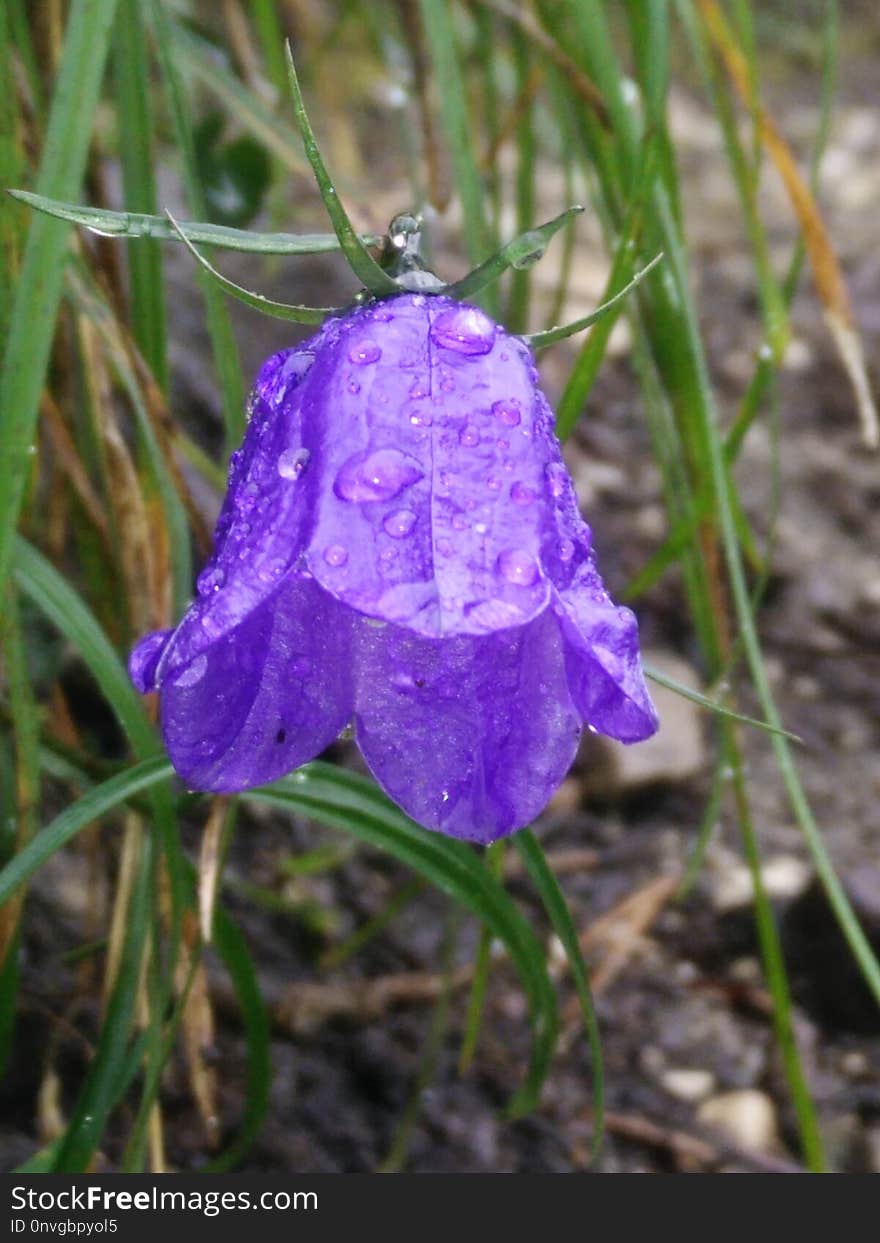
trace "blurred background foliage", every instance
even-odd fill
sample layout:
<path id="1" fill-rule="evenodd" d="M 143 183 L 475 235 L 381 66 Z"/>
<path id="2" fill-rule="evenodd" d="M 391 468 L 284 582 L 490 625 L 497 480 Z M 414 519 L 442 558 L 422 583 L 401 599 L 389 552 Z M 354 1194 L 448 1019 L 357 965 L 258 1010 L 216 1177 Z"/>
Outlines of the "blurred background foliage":
<path id="1" fill-rule="evenodd" d="M 747 0 L 252 0 L 42 0 L 6 0 L 0 19 L 0 183 L 64 202 L 284 234 L 327 233 L 328 225 L 293 122 L 283 43 L 290 38 L 323 152 L 357 229 L 378 237 L 399 210 L 424 211 L 432 266 L 455 280 L 515 235 L 581 201 L 588 206 L 537 265 L 510 271 L 480 298 L 512 331 L 537 331 L 590 312 L 662 251 L 662 263 L 586 335 L 541 357 L 562 438 L 606 408 L 593 397 L 609 366 L 626 369 L 632 410 L 618 454 L 651 464 L 652 524 L 612 498 L 606 529 L 612 577 L 643 617 L 647 635 L 689 659 L 685 678 L 656 667 L 660 684 L 703 683 L 706 760 L 678 825 L 677 858 L 614 906 L 607 924 L 565 901 L 557 878 L 596 867 L 567 789 L 548 819 L 569 825 L 568 849 L 545 855 L 531 833 L 483 854 L 416 829 L 356 771 L 343 741 L 327 758 L 266 790 L 235 800 L 190 795 L 173 782 L 154 725 L 155 709 L 130 688 L 123 661 L 135 636 L 177 620 L 208 547 L 230 453 L 243 432 L 247 386 L 264 355 L 306 334 L 235 307 L 174 240 L 118 240 L 86 232 L 8 198 L 1 206 L 0 561 L 3 678 L 0 705 L 0 1056 L 16 1121 L 7 1162 L 42 1170 L 242 1168 L 285 1080 L 274 1056 L 278 1026 L 301 1040 L 327 1015 L 379 1015 L 410 1000 L 433 1008 L 415 1057 L 396 1073 L 390 1131 L 372 1145 L 374 1167 L 402 1169 L 434 1082 L 474 1076 L 480 1047 L 493 1049 L 487 1003 L 496 975 L 513 970 L 516 1028 L 532 1035 L 506 1080 L 514 1117 L 537 1110 L 557 1044 L 560 994 L 571 990 L 589 1041 L 563 1025 L 563 1050 L 575 1048 L 588 1157 L 601 1132 L 604 1082 L 583 953 L 602 992 L 662 909 L 698 890 L 721 818 L 744 863 L 762 983 L 756 989 L 780 1069 L 790 1168 L 826 1169 L 828 1145 L 761 851 L 768 784 L 776 789 L 847 965 L 873 1009 L 880 997 L 880 967 L 817 824 L 796 763 L 801 722 L 782 719 L 761 636 L 761 609 L 772 593 L 788 429 L 779 420 L 779 376 L 793 345 L 791 307 L 798 292 L 824 314 L 828 365 L 842 393 L 855 455 L 878 435 L 857 320 L 816 193 L 834 111 L 838 66 L 871 14 L 824 1 L 753 5 Z M 721 300 L 699 301 L 692 237 L 704 215 L 695 131 L 726 160 L 728 236 L 748 292 L 745 360 L 721 398 L 712 334 L 726 316 Z M 208 252 L 240 284 L 297 304 L 346 305 L 359 286 L 330 244 L 305 255 Z M 392 925 L 413 910 L 434 929 L 411 972 L 359 968 Z M 298 990 L 278 996 L 284 945 L 256 931 L 258 914 L 296 930 Z M 790 136 L 775 103 L 808 82 L 809 124 Z M 608 1117 L 613 1133 L 682 1155 L 666 1134 L 642 1130 L 618 1109 Z M 373 885 L 388 865 L 395 880 L 352 916 L 351 885 Z M 750 433 L 768 448 L 759 474 L 739 468 Z M 714 1158 L 686 1144 L 682 1161 L 704 1169 Z M 336 1168 L 370 1166 L 358 1151 Z"/>

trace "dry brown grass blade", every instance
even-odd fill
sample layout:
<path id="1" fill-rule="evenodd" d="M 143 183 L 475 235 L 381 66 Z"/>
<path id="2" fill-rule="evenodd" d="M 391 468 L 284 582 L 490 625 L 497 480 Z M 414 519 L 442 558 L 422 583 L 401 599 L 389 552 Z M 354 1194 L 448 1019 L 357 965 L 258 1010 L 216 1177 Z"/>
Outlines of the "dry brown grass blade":
<path id="1" fill-rule="evenodd" d="M 55 400 L 48 391 L 44 391 L 41 400 L 41 426 L 46 432 L 58 465 L 66 476 L 89 519 L 100 535 L 105 547 L 109 549 L 110 545 L 107 517 L 102 504 L 80 459 L 76 446 Z"/>
<path id="2" fill-rule="evenodd" d="M 300 982 L 286 987 L 273 1010 L 274 1021 L 279 1030 L 289 1035 L 298 1036 L 312 1032 L 331 1019 L 342 1017 L 363 1022 L 381 1017 L 388 1009 L 403 1005 L 417 1005 L 433 1002 L 448 988 L 455 990 L 467 986 L 473 978 L 473 965 L 467 964 L 454 971 L 448 980 L 442 973 L 420 972 L 401 972 L 370 979 L 349 980 L 334 983 Z"/>
<path id="3" fill-rule="evenodd" d="M 581 947 L 584 953 L 603 951 L 601 962 L 593 974 L 592 987 L 594 995 L 599 995 L 609 987 L 643 943 L 645 934 L 674 895 L 681 880 L 680 873 L 659 876 L 630 894 L 590 925 L 580 939 Z"/>
<path id="4" fill-rule="evenodd" d="M 202 941 L 209 945 L 212 939 L 214 913 L 219 885 L 222 837 L 229 798 L 219 797 L 212 800 L 210 811 L 201 837 L 198 871 L 198 899 L 199 919 Z"/>
<path id="5" fill-rule="evenodd" d="M 85 380 L 101 437 L 107 472 L 109 500 L 118 537 L 118 556 L 128 607 L 128 621 L 132 633 L 138 634 L 162 624 L 163 619 L 156 619 L 152 586 L 168 577 L 169 567 L 154 564 L 162 550 L 161 543 L 151 529 L 137 471 L 117 421 L 114 400 L 96 328 L 88 317 L 80 316 L 78 321 Z"/>
<path id="6" fill-rule="evenodd" d="M 215 1148 L 220 1136 L 220 1126 L 217 1102 L 218 1082 L 217 1073 L 210 1061 L 215 1039 L 215 1022 L 204 963 L 198 921 L 192 912 L 186 912 L 184 920 L 184 937 L 189 953 L 181 958 L 178 968 L 178 987 L 182 989 L 190 982 L 181 1023 L 181 1034 L 193 1097 L 204 1128 L 207 1146 Z"/>
<path id="7" fill-rule="evenodd" d="M 876 449 L 880 443 L 880 421 L 868 379 L 862 343 L 849 298 L 841 268 L 816 201 L 800 172 L 790 147 L 766 109 L 753 96 L 747 63 L 716 0 L 697 0 L 705 29 L 741 99 L 756 117 L 760 138 L 784 185 L 799 223 L 830 333 L 853 388 L 865 444 Z"/>
<path id="8" fill-rule="evenodd" d="M 106 1008 L 117 976 L 127 929 L 128 915 L 143 842 L 143 826 L 140 816 L 130 812 L 125 818 L 120 861 L 106 955 L 103 985 L 103 1004 Z"/>

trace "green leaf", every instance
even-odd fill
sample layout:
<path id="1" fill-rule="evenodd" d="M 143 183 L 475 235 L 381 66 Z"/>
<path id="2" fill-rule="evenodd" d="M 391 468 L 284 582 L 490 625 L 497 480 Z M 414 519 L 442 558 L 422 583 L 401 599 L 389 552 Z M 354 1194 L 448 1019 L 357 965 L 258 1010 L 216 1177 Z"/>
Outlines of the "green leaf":
<path id="1" fill-rule="evenodd" d="M 244 252 L 277 255 L 301 255 L 333 252 L 340 249 L 339 239 L 333 234 L 254 233 L 216 224 L 178 221 L 176 230 L 166 217 L 133 212 L 121 212 L 63 202 L 21 190 L 7 190 L 12 197 L 46 214 L 77 224 L 103 236 L 180 241 L 182 236 L 191 242 Z M 361 239 L 365 245 L 379 245 L 382 237 L 375 235 L 363 235 Z"/>
<path id="2" fill-rule="evenodd" d="M 663 256 L 661 251 L 646 266 L 636 273 L 626 285 L 610 296 L 591 313 L 566 325 L 556 327 L 532 334 L 526 334 L 523 339 L 535 349 L 544 348 L 584 330 L 605 317 L 623 302 L 626 298 L 641 282 L 648 273 L 659 263 Z"/>
<path id="3" fill-rule="evenodd" d="M 584 208 L 575 204 L 544 224 L 520 234 L 461 280 L 448 286 L 443 292 L 449 296 L 461 300 L 472 297 L 486 286 L 498 279 L 508 268 L 523 269 L 541 258 L 553 236 L 575 216 L 583 212 Z"/>
<path id="4" fill-rule="evenodd" d="M 286 304 L 271 300 L 262 295 L 249 291 L 222 275 L 178 229 L 181 239 L 198 263 L 225 292 L 236 299 L 268 316 L 288 321 L 309 324 L 320 324 L 333 312 L 333 308 L 316 308 Z M 166 213 L 173 227 L 177 228 L 176 223 L 170 213 Z"/>

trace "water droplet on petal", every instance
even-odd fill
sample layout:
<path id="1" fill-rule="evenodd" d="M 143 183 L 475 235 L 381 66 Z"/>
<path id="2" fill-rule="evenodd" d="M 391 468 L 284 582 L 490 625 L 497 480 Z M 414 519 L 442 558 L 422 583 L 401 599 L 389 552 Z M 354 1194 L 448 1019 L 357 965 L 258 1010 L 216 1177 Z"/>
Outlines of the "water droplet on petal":
<path id="1" fill-rule="evenodd" d="M 398 449 L 386 448 L 370 452 L 363 451 L 352 456 L 341 467 L 334 482 L 334 492 L 344 501 L 365 503 L 389 501 L 422 477 L 424 473 L 417 462 Z"/>
<path id="2" fill-rule="evenodd" d="M 469 424 L 464 426 L 459 433 L 459 442 L 466 447 L 472 447 L 477 445 L 480 440 L 480 435 L 476 428 Z"/>
<path id="3" fill-rule="evenodd" d="M 310 455 L 308 449 L 301 448 L 282 451 L 278 459 L 277 466 L 279 476 L 292 481 L 299 478 L 309 461 Z"/>
<path id="4" fill-rule="evenodd" d="M 382 350 L 376 343 L 370 340 L 365 340 L 352 347 L 348 355 L 351 362 L 357 365 L 365 365 L 376 362 L 381 358 Z"/>
<path id="5" fill-rule="evenodd" d="M 574 555 L 575 551 L 575 546 L 573 541 L 567 538 L 563 538 L 559 543 L 558 552 L 561 561 L 566 562 L 570 561 Z"/>
<path id="6" fill-rule="evenodd" d="M 493 348 L 495 337 L 495 325 L 480 309 L 464 305 L 450 307 L 439 314 L 430 328 L 430 336 L 434 344 L 464 355 L 473 357 L 488 354 Z"/>
<path id="7" fill-rule="evenodd" d="M 511 398 L 496 401 L 491 407 L 492 413 L 499 422 L 509 427 L 520 425 L 522 414 L 521 406 L 518 400 Z"/>
<path id="8" fill-rule="evenodd" d="M 377 322 L 387 323 L 392 321 L 394 317 L 386 308 L 380 306 L 373 309 L 372 314 L 372 319 Z"/>
<path id="9" fill-rule="evenodd" d="M 406 509 L 398 509 L 388 514 L 383 521 L 383 527 L 387 534 L 396 539 L 404 538 L 410 534 L 417 520 L 417 516 L 413 511 Z"/>
<path id="10" fill-rule="evenodd" d="M 225 580 L 225 570 L 208 565 L 198 576 L 196 585 L 198 594 L 204 597 L 220 590 Z"/>
<path id="11" fill-rule="evenodd" d="M 433 419 L 431 415 L 427 413 L 413 413 L 410 417 L 410 422 L 413 426 L 422 427 L 429 427 L 433 424 Z"/>
<path id="12" fill-rule="evenodd" d="M 341 567 L 348 561 L 348 552 L 341 544 L 331 544 L 324 549 L 323 556 L 324 561 L 331 567 Z"/>
<path id="13" fill-rule="evenodd" d="M 424 398 L 426 395 L 426 391 L 421 380 L 416 378 L 413 382 L 409 390 L 409 395 L 412 399 L 417 400 Z"/>
<path id="14" fill-rule="evenodd" d="M 501 481 L 496 477 L 492 476 L 487 479 L 486 483 L 488 490 L 495 492 L 499 491 L 501 487 Z"/>
<path id="15" fill-rule="evenodd" d="M 533 556 L 527 550 L 519 549 L 505 549 L 498 557 L 498 567 L 503 577 L 512 584 L 525 587 L 531 586 L 536 580 L 538 576 L 538 566 Z"/>
<path id="16" fill-rule="evenodd" d="M 520 481 L 515 481 L 512 485 L 510 491 L 511 499 L 517 504 L 523 506 L 531 504 L 534 500 L 536 495 L 532 488 Z"/>

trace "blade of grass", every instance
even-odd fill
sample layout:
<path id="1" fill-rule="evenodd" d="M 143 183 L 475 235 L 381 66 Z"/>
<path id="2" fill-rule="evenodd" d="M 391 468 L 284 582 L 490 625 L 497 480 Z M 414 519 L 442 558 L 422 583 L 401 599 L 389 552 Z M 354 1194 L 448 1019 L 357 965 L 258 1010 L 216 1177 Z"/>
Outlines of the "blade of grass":
<path id="1" fill-rule="evenodd" d="M 54 854 L 68 843 L 82 830 L 105 814 L 131 799 L 140 792 L 151 789 L 173 778 L 173 770 L 164 755 L 154 755 L 97 785 L 69 806 L 33 837 L 27 845 L 0 872 L 0 904 L 4 903 Z"/>
<path id="2" fill-rule="evenodd" d="M 176 142 L 181 157 L 183 181 L 189 206 L 200 218 L 206 215 L 204 195 L 200 178 L 193 131 L 186 100 L 176 63 L 177 45 L 171 23 L 161 0 L 148 0 L 151 22 L 163 78 L 171 109 Z M 213 357 L 221 391 L 224 424 L 228 450 L 238 444 L 243 434 L 245 423 L 244 388 L 238 351 L 228 314 L 220 291 L 205 273 L 199 273 L 199 281 L 205 304 L 207 323 L 212 345 Z"/>
<path id="3" fill-rule="evenodd" d="M 157 201 L 152 138 L 152 123 L 148 57 L 140 0 L 119 0 L 113 54 L 115 95 L 117 103 L 120 160 L 122 164 L 124 204 L 138 212 L 156 212 Z M 138 345 L 161 389 L 168 391 L 166 322 L 161 257 L 158 247 L 151 241 L 127 249 L 133 333 Z"/>
<path id="4" fill-rule="evenodd" d="M 592 1155 L 594 1159 L 598 1156 L 604 1137 L 604 1068 L 601 1037 L 590 988 L 588 970 L 581 951 L 578 935 L 568 905 L 543 851 L 532 831 L 527 829 L 515 835 L 513 841 L 536 888 L 555 932 L 566 954 L 580 1005 L 592 1059 L 593 1121 Z"/>
<path id="5" fill-rule="evenodd" d="M 222 907 L 218 906 L 215 912 L 213 943 L 229 975 L 238 1000 L 242 1018 L 247 1060 L 244 1110 L 238 1133 L 227 1149 L 208 1164 L 208 1172 L 221 1173 L 233 1168 L 252 1145 L 263 1123 L 269 1107 L 271 1084 L 270 1024 L 255 967 L 243 934 Z"/>
<path id="6" fill-rule="evenodd" d="M 285 49 L 290 88 L 293 99 L 294 114 L 302 139 L 307 158 L 310 164 L 324 204 L 343 252 L 351 269 L 366 288 L 375 295 L 386 295 L 399 292 L 399 287 L 372 257 L 356 233 L 327 171 L 307 114 L 289 42 Z"/>
<path id="7" fill-rule="evenodd" d="M 5 582 L 12 558 L 14 534 L 29 474 L 29 458 L 61 293 L 69 229 L 65 223 L 40 216 L 31 221 L 10 321 L 0 380 L 0 548 L 0 587 Z M 36 188 L 44 196 L 65 199 L 77 195 L 82 182 L 117 0 L 72 0 L 65 33 L 65 48 L 55 85 Z"/>
<path id="8" fill-rule="evenodd" d="M 440 107 L 455 176 L 456 189 L 461 199 L 466 247 L 472 266 L 476 266 L 493 247 L 494 242 L 485 216 L 484 189 L 478 168 L 472 137 L 473 127 L 468 113 L 467 94 L 458 52 L 453 7 L 444 0 L 418 0 L 439 94 Z M 490 314 L 497 315 L 497 296 L 494 289 L 488 288 L 484 298 L 486 309 Z"/>

